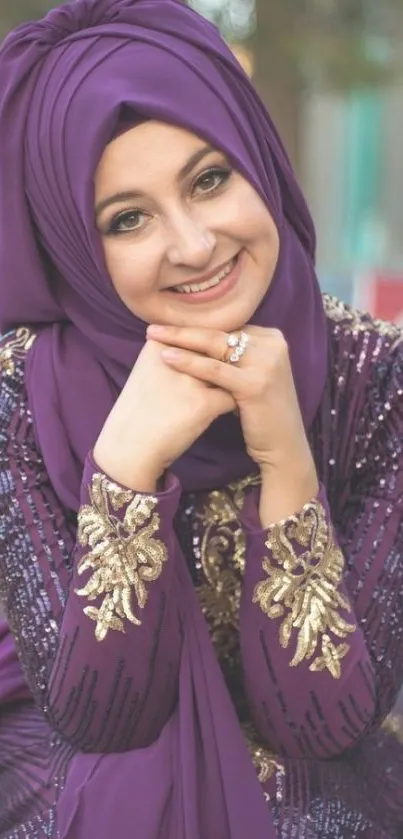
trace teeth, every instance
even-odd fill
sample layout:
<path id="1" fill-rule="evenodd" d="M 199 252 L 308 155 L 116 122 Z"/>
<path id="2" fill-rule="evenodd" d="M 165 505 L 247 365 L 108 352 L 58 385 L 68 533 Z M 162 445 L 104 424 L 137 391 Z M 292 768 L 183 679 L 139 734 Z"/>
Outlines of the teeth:
<path id="1" fill-rule="evenodd" d="M 228 266 L 212 278 L 201 283 L 185 284 L 175 287 L 175 291 L 179 293 L 194 293 L 206 290 L 219 284 L 223 279 L 229 275 L 233 268 L 236 260 L 234 258 Z"/>

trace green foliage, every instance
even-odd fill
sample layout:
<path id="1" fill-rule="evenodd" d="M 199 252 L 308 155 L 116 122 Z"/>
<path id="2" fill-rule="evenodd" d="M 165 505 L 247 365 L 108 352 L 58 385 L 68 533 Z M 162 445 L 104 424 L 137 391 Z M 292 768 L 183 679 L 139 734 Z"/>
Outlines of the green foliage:
<path id="1" fill-rule="evenodd" d="M 4 36 L 9 31 L 16 26 L 28 20 L 32 20 L 37 19 L 44 15 L 49 9 L 60 4 L 51 0 L 1 0 L 0 19 L 0 37 Z"/>
<path id="2" fill-rule="evenodd" d="M 382 5 L 374 0 L 281 0 L 283 25 L 282 31 L 277 38 L 278 51 L 286 54 L 302 84 L 341 91 L 354 87 L 372 88 L 389 83 L 402 72 L 402 59 L 401 38 L 403 31 L 403 0 L 383 0 Z M 261 25 L 266 19 L 266 37 L 270 24 L 270 17 L 276 14 L 277 0 L 265 4 L 265 0 L 257 0 L 258 12 L 258 21 Z M 284 17 L 284 11 L 288 7 L 288 23 Z M 259 41 L 259 24 L 255 33 Z"/>
<path id="3" fill-rule="evenodd" d="M 301 86 L 329 88 L 340 91 L 359 86 L 372 87 L 386 84 L 403 72 L 403 0 L 188 0 L 189 4 L 216 22 L 228 40 L 249 42 L 256 56 L 257 67 L 272 73 L 275 68 L 288 77 L 293 76 Z M 61 4 L 51 0 L 1 0 L 0 23 L 0 37 L 13 27 L 26 20 L 38 18 L 51 8 Z"/>
<path id="4" fill-rule="evenodd" d="M 188 0 L 188 4 L 205 16 L 216 23 L 225 37 L 234 40 L 241 41 L 250 36 L 254 29 L 255 25 L 255 0 Z"/>
<path id="5" fill-rule="evenodd" d="M 403 57 L 403 0 L 315 0 L 230 0 L 189 0 L 190 4 L 217 23 L 226 37 L 233 40 L 248 40 L 255 54 L 259 72 L 273 73 L 276 69 L 285 76 L 297 79 L 301 87 L 305 86 L 343 91 L 353 87 L 372 87 L 386 84 L 402 73 Z"/>

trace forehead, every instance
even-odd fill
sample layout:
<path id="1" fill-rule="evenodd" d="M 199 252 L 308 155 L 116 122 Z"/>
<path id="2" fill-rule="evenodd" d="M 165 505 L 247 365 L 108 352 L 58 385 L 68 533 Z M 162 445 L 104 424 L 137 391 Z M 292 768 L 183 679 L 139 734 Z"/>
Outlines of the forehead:
<path id="1" fill-rule="evenodd" d="M 206 146 L 206 140 L 183 128 L 156 121 L 147 121 L 126 131 L 110 142 L 105 149 L 97 168 L 95 180 L 97 191 L 113 184 L 114 189 L 126 186 L 129 178 L 137 188 L 142 189 L 150 179 L 154 180 L 163 177 L 175 177 L 187 161 L 195 154 Z"/>

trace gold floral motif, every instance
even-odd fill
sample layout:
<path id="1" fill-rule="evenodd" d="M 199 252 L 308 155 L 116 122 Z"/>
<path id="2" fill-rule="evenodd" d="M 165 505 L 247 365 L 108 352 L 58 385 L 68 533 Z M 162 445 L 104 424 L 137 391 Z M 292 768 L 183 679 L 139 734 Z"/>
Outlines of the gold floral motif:
<path id="1" fill-rule="evenodd" d="M 332 295 L 324 294 L 323 297 L 324 307 L 326 316 L 337 323 L 342 323 L 349 332 L 357 334 L 365 332 L 377 332 L 380 336 L 389 338 L 397 344 L 403 340 L 403 328 L 389 322 L 379 319 L 373 318 L 367 313 L 362 312 L 349 306 Z"/>
<path id="2" fill-rule="evenodd" d="M 261 784 L 265 784 L 277 771 L 284 775 L 285 771 L 284 765 L 280 761 L 276 754 L 265 747 L 259 742 L 258 736 L 251 723 L 241 725 L 243 730 L 247 746 L 257 773 L 258 779 Z"/>
<path id="3" fill-rule="evenodd" d="M 249 712 L 243 687 L 241 656 L 239 646 L 239 629 L 238 625 L 242 580 L 245 567 L 245 535 L 239 517 L 245 501 L 245 491 L 249 488 L 260 484 L 260 475 L 253 475 L 231 484 L 225 489 L 209 493 L 205 507 L 199 515 L 204 531 L 201 548 L 201 561 L 205 581 L 198 589 L 199 601 L 209 627 L 211 637 L 240 721 L 248 749 L 257 772 L 259 781 L 264 784 L 278 771 L 284 774 L 285 770 L 274 753 L 261 744 L 259 737 L 249 719 Z"/>
<path id="4" fill-rule="evenodd" d="M 382 727 L 390 734 L 396 737 L 399 743 L 403 745 L 403 715 L 396 713 L 391 713 L 384 721 Z"/>
<path id="5" fill-rule="evenodd" d="M 349 602 L 339 589 L 343 577 L 344 559 L 341 551 L 334 542 L 333 535 L 327 524 L 325 510 L 319 502 L 315 501 L 306 505 L 300 514 L 268 529 L 266 545 L 272 556 L 263 560 L 263 568 L 268 578 L 256 585 L 253 600 L 270 619 L 282 618 L 279 633 L 281 646 L 287 649 L 292 639 L 293 629 L 297 631 L 296 651 L 289 665 L 297 666 L 304 660 L 312 660 L 309 669 L 314 672 L 327 669 L 334 678 L 339 678 L 341 673 L 340 661 L 347 653 L 349 645 L 345 643 L 337 645 L 330 640 L 329 632 L 342 640 L 357 627 L 340 617 L 339 610 L 351 611 Z"/>
<path id="6" fill-rule="evenodd" d="M 26 354 L 31 348 L 37 336 L 26 327 L 22 327 L 10 334 L 9 340 L 5 335 L 4 343 L 0 350 L 0 371 L 7 376 L 12 376 L 15 372 L 16 362 L 22 360 Z"/>
<path id="7" fill-rule="evenodd" d="M 104 475 L 96 473 L 93 477 L 89 494 L 91 503 L 81 507 L 78 517 L 78 540 L 81 546 L 91 548 L 80 560 L 78 567 L 79 575 L 92 568 L 92 573 L 86 585 L 75 593 L 91 601 L 103 596 L 100 608 L 89 606 L 84 609 L 85 614 L 96 622 L 95 637 L 101 642 L 110 630 L 125 631 L 124 618 L 137 626 L 142 623 L 132 610 L 132 598 L 134 593 L 138 609 L 144 609 L 148 598 L 146 584 L 155 580 L 161 575 L 163 563 L 167 560 L 167 547 L 154 536 L 159 527 L 160 518 L 154 511 L 158 501 L 153 497 L 140 495 L 124 489 L 111 481 Z M 116 515 L 126 504 L 127 508 L 122 520 Z"/>
<path id="8" fill-rule="evenodd" d="M 204 531 L 201 546 L 201 562 L 205 581 L 198 589 L 199 602 L 209 627 L 211 638 L 228 681 L 231 681 L 231 672 L 240 665 L 238 643 L 238 620 L 242 575 L 245 559 L 245 536 L 238 517 L 242 507 L 244 494 L 238 484 L 230 489 L 211 492 L 208 496 L 206 505 L 199 515 Z M 226 561 L 229 556 L 231 561 Z"/>
<path id="9" fill-rule="evenodd" d="M 201 560 L 205 583 L 198 588 L 199 600 L 210 629 L 212 639 L 221 660 L 226 659 L 227 663 L 238 661 L 238 618 L 242 579 L 245 563 L 245 534 L 239 518 L 244 502 L 246 489 L 260 484 L 260 475 L 252 475 L 230 484 L 227 488 L 209 493 L 205 507 L 199 515 L 204 531 L 201 547 Z"/>
<path id="10" fill-rule="evenodd" d="M 239 644 L 239 610 L 241 595 L 242 580 L 245 564 L 245 534 L 240 519 L 240 513 L 243 507 L 247 489 L 260 484 L 260 475 L 252 475 L 232 483 L 224 489 L 209 493 L 204 508 L 198 516 L 204 531 L 201 546 L 201 563 L 205 581 L 199 586 L 197 591 L 201 607 L 210 631 L 210 636 L 240 719 L 244 719 L 247 713 L 246 700 L 242 686 L 242 665 Z"/>

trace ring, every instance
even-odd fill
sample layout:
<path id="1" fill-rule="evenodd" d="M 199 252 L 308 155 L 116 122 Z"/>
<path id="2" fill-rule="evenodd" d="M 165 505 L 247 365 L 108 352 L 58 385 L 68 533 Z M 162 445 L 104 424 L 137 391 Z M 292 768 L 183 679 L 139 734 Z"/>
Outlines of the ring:
<path id="1" fill-rule="evenodd" d="M 225 361 L 228 363 L 234 364 L 238 363 L 244 354 L 249 341 L 249 337 L 246 332 L 241 331 L 239 335 L 234 333 L 230 333 L 227 338 L 227 346 L 231 352 L 226 354 Z"/>

